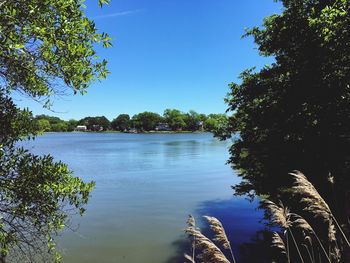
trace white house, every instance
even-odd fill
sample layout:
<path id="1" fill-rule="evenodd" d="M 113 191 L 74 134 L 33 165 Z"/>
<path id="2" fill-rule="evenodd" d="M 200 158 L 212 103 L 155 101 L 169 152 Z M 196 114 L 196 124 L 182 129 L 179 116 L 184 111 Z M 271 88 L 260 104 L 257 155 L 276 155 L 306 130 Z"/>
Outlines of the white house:
<path id="1" fill-rule="evenodd" d="M 78 125 L 77 127 L 76 125 L 75 131 L 87 131 L 87 126 L 83 125 Z"/>
<path id="2" fill-rule="evenodd" d="M 171 129 L 167 123 L 158 123 L 158 124 L 155 128 L 156 131 L 170 131 Z"/>

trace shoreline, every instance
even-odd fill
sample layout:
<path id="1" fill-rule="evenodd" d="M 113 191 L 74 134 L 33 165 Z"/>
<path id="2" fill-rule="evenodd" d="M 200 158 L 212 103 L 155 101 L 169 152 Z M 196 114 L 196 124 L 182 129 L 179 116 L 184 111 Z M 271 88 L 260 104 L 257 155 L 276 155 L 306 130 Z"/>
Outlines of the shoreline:
<path id="1" fill-rule="evenodd" d="M 44 132 L 41 134 L 50 133 L 111 133 L 130 134 L 187 134 L 192 133 L 196 134 L 207 133 L 213 133 L 210 131 L 153 131 L 137 132 L 135 133 L 131 132 L 111 131 L 107 130 L 109 131 L 52 131 Z"/>

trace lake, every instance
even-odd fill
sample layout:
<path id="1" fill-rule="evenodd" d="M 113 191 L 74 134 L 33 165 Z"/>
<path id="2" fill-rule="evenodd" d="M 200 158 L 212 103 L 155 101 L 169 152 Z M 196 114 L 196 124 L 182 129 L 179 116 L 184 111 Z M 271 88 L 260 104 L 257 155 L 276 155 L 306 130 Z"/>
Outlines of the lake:
<path id="1" fill-rule="evenodd" d="M 73 173 L 87 181 L 95 180 L 96 185 L 84 216 L 72 218 L 72 227 L 75 231 L 65 230 L 59 238 L 59 247 L 63 256 L 63 262 L 71 263 L 90 262 L 114 262 L 143 263 L 184 262 L 182 255 L 188 248 L 184 231 L 188 214 L 193 214 L 200 222 L 203 215 L 216 216 L 221 220 L 230 234 L 235 253 L 241 253 L 241 245 L 254 237 L 256 231 L 263 228 L 259 221 L 262 215 L 256 208 L 257 204 L 249 202 L 243 198 L 234 197 L 231 186 L 240 181 L 233 170 L 225 163 L 229 157 L 228 150 L 230 143 L 219 141 L 207 133 L 171 134 L 134 134 L 112 133 L 48 133 L 38 137 L 34 141 L 25 143 L 26 147 L 36 154 L 52 154 L 56 160 L 61 160 L 68 164 Z"/>

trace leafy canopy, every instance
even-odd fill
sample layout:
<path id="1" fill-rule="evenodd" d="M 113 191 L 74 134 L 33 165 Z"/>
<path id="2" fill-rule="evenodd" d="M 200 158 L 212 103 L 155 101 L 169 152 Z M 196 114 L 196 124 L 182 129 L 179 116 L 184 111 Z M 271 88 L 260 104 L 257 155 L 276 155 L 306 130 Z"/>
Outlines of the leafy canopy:
<path id="1" fill-rule="evenodd" d="M 0 2 L 0 52 L 1 56 L 0 65 L 0 75 L 3 82 L 1 87 L 10 90 L 17 90 L 34 98 L 64 93 L 67 86 L 74 92 L 84 93 L 89 84 L 96 79 L 105 78 L 108 73 L 105 60 L 99 61 L 93 46 L 97 43 L 101 43 L 105 47 L 111 46 L 111 38 L 105 33 L 98 33 L 95 24 L 84 15 L 84 6 L 82 0 L 5 0 Z M 108 1 L 100 1 L 101 5 Z"/>
<path id="2" fill-rule="evenodd" d="M 87 126 L 87 129 L 94 131 L 98 131 L 103 130 L 105 131 L 109 129 L 110 125 L 110 121 L 104 116 L 99 116 L 95 117 L 86 117 L 78 121 L 78 124 Z"/>
<path id="3" fill-rule="evenodd" d="M 61 162 L 55 162 L 51 155 L 37 156 L 20 147 L 16 147 L 16 143 L 26 137 L 36 135 L 36 124 L 28 111 L 17 109 L 9 97 L 0 92 L 0 118 L 1 122 L 0 139 L 0 191 L 1 195 L 0 206 L 1 211 L 0 230 L 0 254 L 4 257 L 12 250 L 10 254 L 12 258 L 31 260 L 30 255 L 34 253 L 43 257 L 47 254 L 46 244 L 50 253 L 54 253 L 54 235 L 66 225 L 70 208 L 77 209 L 81 215 L 84 211 L 83 206 L 87 203 L 89 194 L 95 183 L 84 183 L 81 179 L 74 177 L 66 165 Z M 58 253 L 55 258 L 59 259 Z"/>
<path id="4" fill-rule="evenodd" d="M 127 114 L 121 114 L 116 117 L 118 118 L 113 119 L 111 123 L 111 126 L 113 130 L 124 131 L 129 129 L 130 127 L 130 116 Z"/>
<path id="5" fill-rule="evenodd" d="M 45 106 L 49 107 L 51 96 L 66 94 L 67 91 L 85 93 L 88 86 L 92 81 L 105 78 L 108 72 L 106 68 L 107 62 L 98 58 L 93 47 L 99 43 L 106 47 L 112 46 L 108 34 L 98 32 L 94 23 L 85 16 L 83 0 L 1 0 L 0 5 L 0 196 L 0 208 L 1 212 L 0 225 L 0 261 L 4 262 L 6 257 L 23 262 L 33 262 L 42 257 L 45 263 L 52 254 L 57 261 L 61 258 L 55 251 L 54 235 L 66 225 L 70 211 L 83 212 L 94 183 L 86 183 L 73 175 L 64 163 L 55 161 L 51 155 L 37 156 L 17 146 L 21 139 L 33 137 L 37 134 L 38 126 L 30 111 L 18 109 L 10 97 L 13 90 L 37 100 L 45 100 Z M 66 129 L 61 122 L 49 123 L 51 127 L 55 125 L 57 129 Z M 48 128 L 47 121 L 40 121 L 43 129 Z M 110 0 L 99 0 L 101 6 Z"/>
<path id="6" fill-rule="evenodd" d="M 335 178 L 335 194 L 337 200 L 343 200 L 350 185 L 349 175 L 350 169 L 349 134 L 350 112 L 350 51 L 348 43 L 350 36 L 350 0 L 336 0 L 319 1 L 310 0 L 298 1 L 285 1 L 283 13 L 265 18 L 263 28 L 255 27 L 247 31 L 246 36 L 253 36 L 262 56 L 274 56 L 275 62 L 259 70 L 251 69 L 245 71 L 240 75 L 241 83 L 230 83 L 230 92 L 227 102 L 229 106 L 228 111 L 232 112 L 228 128 L 220 132 L 222 137 L 238 136 L 230 150 L 231 156 L 229 161 L 244 180 L 234 188 L 238 194 L 274 194 L 290 183 L 287 173 L 295 169 L 301 170 L 308 174 L 310 179 L 324 195 L 330 197 L 330 187 L 326 180 L 330 174 Z M 344 215 L 345 208 L 343 204 L 340 209 Z"/>
<path id="7" fill-rule="evenodd" d="M 176 109 L 166 109 L 163 115 L 165 120 L 170 127 L 171 129 L 176 130 L 182 129 L 186 127 L 186 118 L 187 118 L 186 114 L 185 114 L 180 111 Z"/>
<path id="8" fill-rule="evenodd" d="M 140 129 L 146 131 L 155 130 L 156 125 L 163 120 L 162 116 L 156 113 L 145 111 L 147 112 L 144 112 L 134 115 L 131 120 L 131 126 L 133 126 L 135 128 Z"/>

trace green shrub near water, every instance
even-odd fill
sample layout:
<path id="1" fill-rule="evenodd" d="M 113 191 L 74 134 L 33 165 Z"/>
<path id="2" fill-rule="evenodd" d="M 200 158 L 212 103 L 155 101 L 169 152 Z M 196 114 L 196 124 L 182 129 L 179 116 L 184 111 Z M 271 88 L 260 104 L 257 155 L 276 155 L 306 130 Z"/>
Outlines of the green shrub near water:
<path id="1" fill-rule="evenodd" d="M 229 127 L 222 135 L 229 135 L 238 131 L 241 137 L 232 145 L 230 162 L 238 171 L 243 180 L 241 184 L 235 187 L 238 193 L 248 193 L 252 191 L 261 194 L 273 192 L 289 180 L 282 175 L 295 168 L 308 172 L 310 180 L 323 190 L 330 172 L 340 184 L 339 194 L 344 194 L 349 187 L 350 182 L 348 178 L 350 154 L 349 140 L 350 104 L 350 49 L 348 44 L 350 19 L 349 13 L 350 1 L 346 0 L 318 1 L 305 0 L 301 1 L 283 1 L 283 13 L 265 18 L 263 28 L 255 27 L 247 31 L 247 36 L 253 36 L 258 46 L 260 54 L 274 57 L 276 61 L 260 70 L 246 70 L 241 75 L 241 84 L 232 83 L 228 99 L 229 111 L 233 113 L 230 118 Z"/>
<path id="2" fill-rule="evenodd" d="M 11 99 L 12 92 L 16 92 L 42 102 L 44 107 L 50 108 L 52 96 L 65 94 L 68 90 L 73 93 L 85 93 L 90 83 L 97 79 L 105 78 L 107 74 L 106 61 L 97 58 L 94 46 L 100 42 L 105 48 L 111 45 L 109 35 L 98 32 L 94 23 L 85 16 L 83 0 L 2 0 L 0 4 L 0 171 L 0 261 L 36 262 L 40 259 L 44 262 L 59 261 L 61 256 L 55 251 L 55 235 L 66 226 L 69 215 L 73 212 L 83 213 L 94 183 L 86 183 L 74 176 L 65 164 L 54 160 L 51 155 L 39 156 L 35 155 L 18 146 L 18 142 L 24 139 L 33 138 L 41 130 L 67 130 L 69 126 L 54 117 L 47 121 L 43 118 L 37 122 L 29 111 L 18 109 Z M 110 2 L 107 0 L 99 0 L 100 4 Z"/>
<path id="3" fill-rule="evenodd" d="M 348 203 L 343 200 L 349 200 L 350 178 L 350 50 L 349 42 L 350 36 L 350 0 L 332 0 L 322 1 L 306 0 L 296 1 L 282 0 L 283 7 L 282 12 L 265 18 L 262 27 L 254 27 L 247 30 L 246 36 L 253 36 L 261 55 L 274 57 L 274 62 L 260 69 L 248 69 L 241 74 L 241 83 L 231 83 L 227 101 L 231 114 L 228 126 L 218 133 L 224 138 L 239 134 L 230 149 L 230 163 L 243 180 L 234 187 L 236 194 L 281 196 L 288 195 L 290 179 L 286 174 L 290 171 L 296 169 L 304 171 L 338 216 L 340 222 L 347 224 L 349 215 Z M 333 188 L 327 182 L 331 176 L 335 183 Z M 300 204 L 287 204 L 294 207 Z"/>
<path id="4" fill-rule="evenodd" d="M 229 162 L 242 178 L 242 182 L 233 187 L 237 195 L 267 196 L 272 200 L 283 199 L 285 207 L 277 202 L 267 204 L 272 221 L 282 227 L 287 236 L 273 235 L 273 241 L 276 249 L 284 255 L 284 262 L 349 262 L 348 252 L 350 248 L 348 239 L 349 232 L 350 146 L 349 128 L 350 118 L 350 29 L 350 0 L 332 0 L 322 1 L 304 0 L 298 1 L 280 0 L 283 6 L 281 14 L 276 14 L 264 19 L 263 26 L 248 29 L 245 36 L 253 36 L 261 55 L 274 57 L 274 62 L 260 69 L 253 68 L 245 70 L 240 76 L 241 83 L 230 83 L 230 91 L 226 101 L 232 114 L 227 125 L 220 129 L 216 134 L 222 138 L 228 138 L 238 135 L 231 148 Z M 200 262 L 229 262 L 227 258 L 214 247 L 212 242 L 196 231 L 190 229 L 189 234 L 196 240 L 201 239 L 201 248 L 206 250 L 202 252 Z M 304 170 L 312 184 L 301 177 L 294 178 L 298 187 L 290 187 L 293 180 L 286 172 L 295 169 Z M 195 262 L 196 258 L 187 255 L 188 261 Z M 294 247 L 293 258 L 289 252 L 289 247 Z M 299 233 L 294 239 L 293 232 Z M 312 240 L 313 244 L 306 243 Z M 213 252 L 207 255 L 208 250 Z"/>

